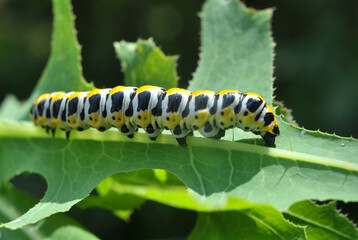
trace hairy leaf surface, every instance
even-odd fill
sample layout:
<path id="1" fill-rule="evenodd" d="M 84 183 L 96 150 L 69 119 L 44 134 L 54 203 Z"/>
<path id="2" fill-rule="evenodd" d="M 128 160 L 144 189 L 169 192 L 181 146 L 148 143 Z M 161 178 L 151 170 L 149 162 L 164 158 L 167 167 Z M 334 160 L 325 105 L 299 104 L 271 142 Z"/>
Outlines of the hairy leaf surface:
<path id="1" fill-rule="evenodd" d="M 308 238 L 311 239 L 321 240 L 328 239 L 342 239 L 351 240 L 358 239 L 358 230 L 354 224 L 348 220 L 345 216 L 341 214 L 336 210 L 336 206 L 335 202 L 331 202 L 327 204 L 319 206 L 314 203 L 310 201 L 302 201 L 293 204 L 288 210 L 284 212 L 284 216 L 292 222 L 298 225 L 307 226 L 306 230 Z"/>

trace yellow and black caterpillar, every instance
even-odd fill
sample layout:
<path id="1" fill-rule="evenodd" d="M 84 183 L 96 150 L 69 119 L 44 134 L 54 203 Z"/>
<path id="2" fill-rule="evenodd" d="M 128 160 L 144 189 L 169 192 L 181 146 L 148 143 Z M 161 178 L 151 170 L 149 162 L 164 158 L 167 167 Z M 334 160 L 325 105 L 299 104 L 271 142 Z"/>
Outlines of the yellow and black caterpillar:
<path id="1" fill-rule="evenodd" d="M 91 127 L 104 131 L 111 127 L 117 128 L 126 136 L 133 137 L 138 127 L 145 130 L 150 139 L 155 140 L 164 128 L 170 131 L 181 146 L 186 146 L 186 135 L 192 135 L 193 130 L 198 130 L 203 136 L 211 138 L 220 138 L 224 136 L 227 129 L 237 127 L 245 131 L 251 131 L 255 134 L 261 135 L 267 145 L 274 145 L 275 137 L 279 135 L 279 128 L 272 109 L 259 94 L 251 93 L 244 93 L 234 90 L 227 90 L 217 93 L 207 90 L 200 90 L 192 93 L 186 90 L 178 88 L 165 89 L 153 86 L 143 86 L 139 88 L 133 87 L 118 86 L 112 89 L 95 89 L 89 92 L 58 92 L 42 94 L 34 103 L 30 112 L 30 120 L 54 133 L 57 127 L 65 131 L 68 138 L 71 130 L 82 131 Z"/>

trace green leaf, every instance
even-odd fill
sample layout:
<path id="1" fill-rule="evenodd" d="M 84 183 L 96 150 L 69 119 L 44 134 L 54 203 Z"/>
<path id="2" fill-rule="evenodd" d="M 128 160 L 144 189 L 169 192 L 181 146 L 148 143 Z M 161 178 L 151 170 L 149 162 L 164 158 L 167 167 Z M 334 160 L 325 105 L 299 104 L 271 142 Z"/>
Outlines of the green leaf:
<path id="1" fill-rule="evenodd" d="M 294 154 L 297 154 L 297 158 L 300 158 L 298 154 L 309 154 L 313 161 L 316 156 L 326 158 L 323 163 L 330 167 L 330 160 L 340 160 L 342 164 L 347 164 L 347 169 L 350 166 L 354 167 L 358 162 L 357 153 L 358 149 L 357 148 L 358 140 L 351 137 L 340 137 L 336 135 L 309 130 L 289 124 L 279 119 L 281 135 L 278 137 L 276 142 L 277 148 L 290 151 Z"/>
<path id="2" fill-rule="evenodd" d="M 339 199 L 347 201 L 358 201 L 358 193 L 356 189 L 358 179 L 358 141 L 296 128 L 279 120 L 282 135 L 277 138 L 276 148 L 263 147 L 263 141 L 259 140 L 250 133 L 243 134 L 240 130 L 240 138 L 235 134 L 235 142 L 189 137 L 187 149 L 179 147 L 173 137 L 165 134 L 161 135 L 156 142 L 150 141 L 144 133 L 137 133 L 133 139 L 128 139 L 116 131 L 112 130 L 103 133 L 93 130 L 73 133 L 70 141 L 66 141 L 63 133 L 58 133 L 55 139 L 50 139 L 45 132 L 28 123 L 0 122 L 0 183 L 4 183 L 16 174 L 26 171 L 36 172 L 44 176 L 48 184 L 48 191 L 40 202 L 21 217 L 21 221 L 17 220 L 0 226 L 15 229 L 30 223 L 34 223 L 54 213 L 68 210 L 71 206 L 85 198 L 94 187 L 105 178 L 115 173 L 147 168 L 164 169 L 176 175 L 197 197 L 186 196 L 183 188 L 171 195 L 171 188 L 162 196 L 158 195 L 158 187 L 138 197 L 148 198 L 154 195 L 158 201 L 170 203 L 181 193 L 177 206 L 204 211 L 243 209 L 252 208 L 257 203 L 270 204 L 283 211 L 298 200 L 314 198 L 319 199 Z M 203 51 L 198 70 L 190 88 L 201 87 L 216 90 L 228 88 L 258 92 L 271 102 L 272 97 L 272 44 L 270 40 L 269 23 L 270 11 L 255 12 L 242 6 L 235 1 L 217 0 L 208 0 L 202 13 L 204 26 L 203 35 Z M 159 180 L 166 182 L 164 175 L 159 172 Z M 232 139 L 231 132 L 227 134 L 226 140 Z M 228 58 L 231 50 L 235 59 Z M 134 194 L 132 186 L 127 193 Z M 241 63 L 236 61 L 237 58 L 245 59 Z M 214 49 L 223 53 L 215 54 Z M 264 57 L 268 62 L 260 62 Z M 240 72 L 246 77 L 238 77 Z M 56 0 L 55 9 L 59 9 Z"/>
<path id="3" fill-rule="evenodd" d="M 270 29 L 270 19 L 272 15 L 272 10 L 268 9 L 261 11 L 255 11 L 254 9 L 246 8 L 242 3 L 235 0 L 208 0 L 204 5 L 202 14 L 200 14 L 202 23 L 202 35 L 200 60 L 192 81 L 190 82 L 188 90 L 192 91 L 204 89 L 216 91 L 231 89 L 238 90 L 242 92 L 253 92 L 261 95 L 269 105 L 271 105 L 273 96 L 273 69 L 272 65 L 273 61 L 273 45 Z M 241 139 L 262 142 L 260 137 L 247 132 L 228 130 L 226 136 L 222 138 L 226 140 Z"/>
<path id="4" fill-rule="evenodd" d="M 270 105 L 272 101 L 273 67 L 272 69 L 273 53 L 273 45 L 270 34 L 269 23 L 272 13 L 271 9 L 256 12 L 252 9 L 244 7 L 243 4 L 234 0 L 208 0 L 204 5 L 203 11 L 200 15 L 202 20 L 202 42 L 201 47 L 202 51 L 198 67 L 189 86 L 189 90 L 193 90 L 207 89 L 216 91 L 228 89 L 233 89 L 245 92 L 254 92 L 262 95 Z"/>
<path id="5" fill-rule="evenodd" d="M 183 184 L 176 176 L 169 172 L 165 171 L 161 169 L 142 169 L 142 170 L 116 174 L 113 177 L 114 180 L 124 184 L 135 185 L 139 186 L 146 185 L 157 186 L 161 187 L 172 186 L 184 186 Z M 97 189 L 101 193 L 105 193 L 112 189 L 111 187 L 112 181 L 107 182 L 103 181 Z"/>
<path id="6" fill-rule="evenodd" d="M 64 1 L 53 0 L 54 22 L 50 57 L 40 79 L 30 97 L 25 103 L 21 104 L 13 95 L 6 98 L 0 109 L 0 118 L 13 119 L 28 119 L 28 112 L 34 100 L 43 93 L 57 91 L 70 91 L 74 90 L 81 91 L 93 89 L 94 86 L 85 82 L 83 78 L 81 64 L 80 47 L 76 38 L 76 33 L 74 25 L 74 17 L 71 11 L 70 0 L 62 0 Z"/>
<path id="7" fill-rule="evenodd" d="M 225 204 L 230 197 L 239 198 L 238 202 L 245 202 L 268 203 L 280 209 L 285 209 L 295 201 L 312 198 L 323 199 L 333 198 L 353 201 L 358 199 L 356 184 L 358 180 L 358 168 L 356 163 L 351 163 L 338 159 L 331 159 L 279 149 L 270 148 L 241 143 L 233 143 L 200 138 L 188 138 L 189 147 L 185 148 L 179 147 L 171 136 L 161 135 L 156 142 L 150 141 L 146 135 L 139 132 L 132 140 L 121 135 L 116 131 L 108 131 L 103 133 L 93 130 L 73 134 L 71 141 L 66 141 L 64 135 L 49 141 L 48 136 L 41 130 L 26 124 L 8 124 L 2 123 L 0 129 L 1 181 L 6 181 L 19 172 L 26 171 L 36 172 L 44 176 L 48 184 L 48 190 L 44 198 L 33 208 L 22 217 L 23 222 L 14 222 L 4 225 L 11 228 L 16 228 L 28 223 L 35 222 L 51 214 L 55 211 L 65 211 L 86 196 L 102 179 L 116 172 L 129 171 L 146 168 L 161 168 L 173 173 L 181 179 L 185 185 L 198 194 L 211 197 L 205 198 L 194 207 L 201 210 L 230 209 L 241 208 L 240 204 Z M 221 202 L 216 201 L 214 205 L 209 203 L 221 198 Z M 356 147 L 353 154 L 358 154 Z M 310 188 L 306 186 L 317 186 Z"/>
<path id="8" fill-rule="evenodd" d="M 292 114 L 292 110 L 285 107 L 283 102 L 279 101 L 274 101 L 273 105 L 275 108 L 275 110 L 276 114 L 282 118 L 282 120 L 288 123 L 292 123 L 293 125 L 297 125 Z"/>
<path id="9" fill-rule="evenodd" d="M 163 52 L 156 46 L 152 39 L 144 41 L 140 40 L 134 43 L 130 43 L 123 41 L 114 43 L 115 50 L 118 58 L 121 60 L 121 64 L 125 77 L 125 81 L 126 85 L 139 87 L 145 85 L 156 85 L 168 89 L 176 86 L 178 79 L 176 72 L 176 64 L 178 57 L 176 56 L 165 56 Z"/>
<path id="10" fill-rule="evenodd" d="M 156 187 L 155 190 L 159 191 L 164 189 L 165 195 L 167 192 L 169 187 L 175 186 L 181 193 L 185 193 L 186 187 L 172 174 L 160 169 L 145 169 L 141 170 L 116 174 L 114 176 L 108 177 L 99 184 L 96 188 L 99 196 L 89 196 L 75 206 L 83 208 L 89 208 L 98 207 L 107 209 L 113 211 L 115 215 L 124 220 L 128 220 L 131 214 L 134 209 L 139 209 L 146 200 L 141 196 L 145 196 L 146 190 L 139 191 L 146 188 L 143 186 L 151 186 Z M 132 190 L 136 192 L 134 193 L 130 191 L 127 190 Z M 143 194 L 134 194 L 139 192 Z M 164 198 L 163 194 L 160 198 Z"/>
<path id="11" fill-rule="evenodd" d="M 113 212 L 118 218 L 123 220 L 124 221 L 129 221 L 130 217 L 132 214 L 134 210 L 114 210 Z"/>
<path id="12" fill-rule="evenodd" d="M 82 208 L 91 208 L 98 207 L 113 211 L 116 210 L 126 210 L 139 209 L 139 207 L 146 201 L 143 199 L 130 194 L 125 194 L 117 195 L 112 193 L 114 192 L 109 192 L 109 193 L 98 196 L 90 196 L 86 198 L 78 204 L 77 205 Z"/>
<path id="13" fill-rule="evenodd" d="M 63 91 L 81 91 L 90 90 L 94 88 L 93 84 L 89 84 L 83 79 L 81 62 L 80 47 L 77 41 L 73 13 L 72 15 L 70 0 L 61 0 L 63 1 L 53 0 L 54 21 L 51 48 L 51 54 L 43 73 L 30 98 L 37 98 L 42 93 L 62 90 Z"/>
<path id="14" fill-rule="evenodd" d="M 20 102 L 13 94 L 8 94 L 7 96 L 6 94 L 4 101 L 1 103 L 0 108 L 0 119 L 14 120 L 18 120 L 27 118 L 29 110 L 32 104 L 33 103 L 29 100 L 24 103 Z"/>
<path id="15" fill-rule="evenodd" d="M 92 240 L 99 239 L 87 231 L 77 222 L 63 214 L 57 214 L 39 222 L 34 225 L 26 226 L 20 229 L 13 231 L 6 229 L 0 229 L 0 239 L 15 239 L 19 240 L 26 239 L 42 239 L 46 238 L 57 239 L 87 239 Z M 24 212 L 34 205 L 38 200 L 28 194 L 17 189 L 10 184 L 3 184 L 0 190 L 0 222 L 9 221 L 21 216 Z M 60 236 L 67 236 L 64 238 L 60 238 Z"/>
<path id="16" fill-rule="evenodd" d="M 307 235 L 309 239 L 321 240 L 330 239 L 352 239 L 350 240 L 358 239 L 358 230 L 356 226 L 351 222 L 343 215 L 337 212 L 335 202 L 331 202 L 325 205 L 319 206 L 314 203 L 310 201 L 302 201 L 293 204 L 288 210 L 284 212 L 284 216 L 295 224 L 303 226 L 307 226 L 306 229 Z"/>
<path id="17" fill-rule="evenodd" d="M 64 240 L 62 239 L 71 240 L 96 240 L 100 239 L 98 238 L 92 234 L 83 230 L 84 229 L 76 228 L 77 227 L 66 225 L 68 226 L 59 226 L 55 232 L 51 235 L 51 239 L 56 240 Z"/>
<path id="18" fill-rule="evenodd" d="M 193 231 L 189 237 L 188 240 L 201 239 L 216 240 L 227 239 L 254 240 L 256 239 L 275 240 L 301 240 L 306 239 L 304 228 L 295 225 L 285 220 L 279 212 L 273 208 L 268 206 L 264 206 L 245 211 L 235 211 L 206 213 L 200 213 L 198 221 Z"/>
<path id="19" fill-rule="evenodd" d="M 138 171 L 134 171 L 130 173 L 119 173 L 107 178 L 98 185 L 96 189 L 98 190 L 100 196 L 96 197 L 99 202 L 105 202 L 110 197 L 113 199 L 119 199 L 123 196 L 136 196 L 145 199 L 154 201 L 178 208 L 200 211 L 208 211 L 217 210 L 221 208 L 225 210 L 230 209 L 246 209 L 254 206 L 255 205 L 235 198 L 227 199 L 219 194 L 208 198 L 204 198 L 196 193 L 191 191 L 187 192 L 187 188 L 182 184 L 178 184 L 175 182 L 169 182 L 162 183 L 148 176 L 143 177 L 142 171 L 148 172 L 150 170 L 140 170 Z M 123 209 L 123 205 L 118 204 L 117 208 L 108 209 L 113 211 L 119 209 Z M 82 207 L 82 202 L 86 203 L 88 198 L 78 204 Z M 173 175 L 171 173 L 167 172 L 169 175 Z M 102 207 L 106 207 L 105 205 L 101 206 Z"/>
<path id="20" fill-rule="evenodd" d="M 100 185 L 96 187 L 99 196 L 90 196 L 85 199 L 78 204 L 77 205 L 82 208 L 86 208 L 101 207 L 112 211 L 117 210 L 127 210 L 138 209 L 146 201 L 139 197 L 129 194 L 116 194 L 113 190 L 113 186 L 112 179 L 109 177 L 102 181 Z"/>

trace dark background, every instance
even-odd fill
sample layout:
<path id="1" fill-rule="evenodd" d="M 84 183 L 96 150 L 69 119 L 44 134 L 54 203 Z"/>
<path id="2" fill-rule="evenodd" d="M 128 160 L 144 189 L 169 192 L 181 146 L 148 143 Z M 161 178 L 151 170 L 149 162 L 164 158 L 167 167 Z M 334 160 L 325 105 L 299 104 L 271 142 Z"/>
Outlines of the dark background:
<path id="1" fill-rule="evenodd" d="M 275 74 L 276 99 L 284 102 L 287 107 L 293 110 L 294 119 L 301 125 L 309 129 L 316 129 L 345 136 L 358 137 L 358 52 L 358 0 L 294 1 L 278 0 L 276 1 L 245 1 L 251 7 L 262 9 L 269 7 L 275 8 L 272 24 L 273 37 L 276 43 Z M 152 37 L 165 53 L 171 55 L 180 55 L 177 71 L 180 77 L 179 86 L 186 88 L 197 66 L 200 40 L 200 21 L 198 14 L 204 1 L 182 0 L 119 0 L 115 1 L 75 0 L 73 4 L 79 41 L 82 46 L 83 68 L 84 75 L 87 81 L 93 81 L 97 87 L 112 87 L 123 83 L 123 75 L 114 53 L 113 42 L 121 40 L 135 41 L 139 38 L 147 38 Z M 18 0 L 0 0 L 0 102 L 7 93 L 14 93 L 20 100 L 25 100 L 30 94 L 40 76 L 49 55 L 52 20 L 51 2 L 47 0 L 22 1 Z M 179 239 L 187 236 L 195 222 L 196 213 L 175 209 L 148 201 L 140 211 L 135 212 L 128 224 L 118 220 L 110 213 L 103 210 L 90 210 L 84 211 L 74 208 L 69 212 L 103 239 L 112 239 L 121 236 L 132 239 L 147 239 L 162 238 Z M 349 215 L 357 220 L 356 205 L 344 205 L 339 203 Z M 44 181 L 37 176 L 30 175 L 24 178 L 32 178 L 38 182 Z"/>

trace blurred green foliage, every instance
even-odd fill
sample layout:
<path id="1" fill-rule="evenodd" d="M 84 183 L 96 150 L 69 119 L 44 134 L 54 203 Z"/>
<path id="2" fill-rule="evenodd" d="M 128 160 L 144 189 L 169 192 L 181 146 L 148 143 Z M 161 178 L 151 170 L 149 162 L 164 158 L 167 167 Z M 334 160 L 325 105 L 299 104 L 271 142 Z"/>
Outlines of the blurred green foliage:
<path id="1" fill-rule="evenodd" d="M 358 136 L 358 113 L 354 111 L 354 104 L 358 99 L 358 12 L 358 2 L 353 0 L 305 1 L 296 2 L 286 1 L 246 1 L 249 6 L 261 9 L 268 7 L 275 7 L 272 28 L 276 44 L 275 76 L 276 98 L 293 110 L 293 115 L 299 124 L 309 129 L 319 129 L 344 136 Z M 197 65 L 199 50 L 200 32 L 200 21 L 197 15 L 201 8 L 203 1 L 176 0 L 170 1 L 161 0 L 145 1 L 136 0 L 104 1 L 77 0 L 73 2 L 78 32 L 79 41 L 83 47 L 82 51 L 84 76 L 89 81 L 93 81 L 97 87 L 111 87 L 123 83 L 123 76 L 120 71 L 120 65 L 114 54 L 113 42 L 121 40 L 135 41 L 139 38 L 153 38 L 166 54 L 174 55 L 179 53 L 178 72 L 180 77 L 179 86 L 186 87 Z M 0 8 L 0 101 L 9 92 L 15 93 L 20 99 L 25 99 L 29 96 L 45 65 L 49 52 L 52 21 L 50 1 L 36 0 L 29 2 L 17 0 L 1 0 Z"/>

